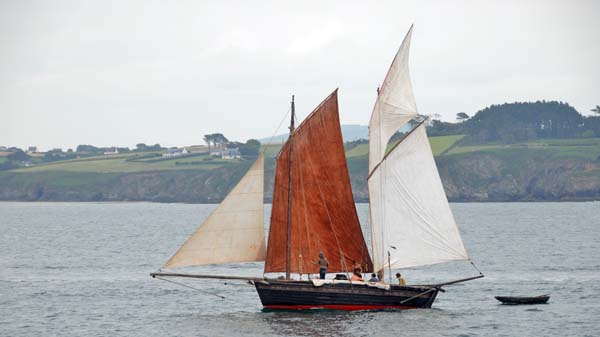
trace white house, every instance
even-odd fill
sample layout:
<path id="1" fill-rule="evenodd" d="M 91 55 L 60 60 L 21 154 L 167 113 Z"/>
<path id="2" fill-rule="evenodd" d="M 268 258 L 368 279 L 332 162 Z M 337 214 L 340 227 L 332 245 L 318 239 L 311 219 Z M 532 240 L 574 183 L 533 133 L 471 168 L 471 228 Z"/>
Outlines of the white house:
<path id="1" fill-rule="evenodd" d="M 241 154 L 240 153 L 239 148 L 226 148 L 222 150 L 221 158 L 224 159 L 237 159 L 241 158 Z"/>
<path id="2" fill-rule="evenodd" d="M 176 148 L 171 148 L 166 152 L 162 154 L 162 157 L 176 157 L 185 155 L 189 154 L 189 151 L 185 148 L 180 148 L 182 149 Z"/>
<path id="3" fill-rule="evenodd" d="M 106 151 L 102 154 L 107 155 L 112 155 L 117 154 L 119 153 L 117 148 L 115 147 L 113 151 Z"/>

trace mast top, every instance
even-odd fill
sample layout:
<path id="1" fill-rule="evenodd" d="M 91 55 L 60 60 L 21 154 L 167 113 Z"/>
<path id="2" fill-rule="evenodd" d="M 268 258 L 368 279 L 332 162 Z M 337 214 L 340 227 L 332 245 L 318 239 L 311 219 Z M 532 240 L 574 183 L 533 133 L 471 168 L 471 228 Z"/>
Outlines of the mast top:
<path id="1" fill-rule="evenodd" d="M 294 130 L 295 112 L 295 95 L 292 95 L 291 106 L 291 114 L 290 131 L 290 136 L 291 136 Z"/>

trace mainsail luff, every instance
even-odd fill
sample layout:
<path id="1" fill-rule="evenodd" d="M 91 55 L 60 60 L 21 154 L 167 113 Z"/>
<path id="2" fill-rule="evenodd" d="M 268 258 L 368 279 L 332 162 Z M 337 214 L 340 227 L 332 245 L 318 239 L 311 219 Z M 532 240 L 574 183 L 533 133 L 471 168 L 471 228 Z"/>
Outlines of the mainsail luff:
<path id="1" fill-rule="evenodd" d="M 203 223 L 186 241 L 172 257 L 161 268 L 172 268 L 188 266 L 237 262 L 264 261 L 266 254 L 264 231 L 264 156 L 261 152 L 258 158 L 239 182 Z"/>
<path id="2" fill-rule="evenodd" d="M 285 250 L 286 244 L 287 212 L 291 207 L 292 221 L 290 272 L 304 274 L 318 272 L 317 260 L 319 252 L 323 252 L 330 262 L 328 272 L 350 271 L 353 262 L 363 265 L 365 270 L 372 270 L 372 264 L 360 226 L 354 203 L 345 156 L 339 121 L 336 90 L 327 98 L 295 129 L 293 139 L 294 144 L 293 155 L 292 197 L 290 206 L 287 198 L 290 167 L 290 153 L 289 142 L 284 145 L 277 159 L 271 220 L 265 265 L 265 272 L 285 272 L 286 258 Z"/>

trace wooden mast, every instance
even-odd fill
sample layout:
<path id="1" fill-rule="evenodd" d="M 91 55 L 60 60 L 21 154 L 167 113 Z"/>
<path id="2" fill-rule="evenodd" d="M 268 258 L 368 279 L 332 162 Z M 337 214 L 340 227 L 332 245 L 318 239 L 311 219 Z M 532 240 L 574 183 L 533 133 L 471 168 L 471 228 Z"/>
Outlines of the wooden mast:
<path id="1" fill-rule="evenodd" d="M 286 279 L 289 280 L 290 278 L 291 254 L 291 245 L 292 223 L 292 172 L 293 164 L 292 166 L 293 156 L 293 138 L 294 130 L 295 108 L 294 95 L 292 95 L 291 108 L 291 116 L 289 138 L 289 168 L 288 191 L 288 208 L 287 231 L 286 258 Z"/>

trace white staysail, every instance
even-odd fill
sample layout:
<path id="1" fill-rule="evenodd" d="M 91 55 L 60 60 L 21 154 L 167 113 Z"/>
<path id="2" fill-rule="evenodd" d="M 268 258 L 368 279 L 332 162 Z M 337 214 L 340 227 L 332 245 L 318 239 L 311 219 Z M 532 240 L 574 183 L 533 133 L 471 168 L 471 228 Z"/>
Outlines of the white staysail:
<path id="1" fill-rule="evenodd" d="M 403 268 L 440 263 L 455 260 L 467 260 L 468 256 L 447 200 L 426 133 L 423 122 L 401 141 L 384 159 L 371 175 L 368 181 L 370 195 L 371 223 L 374 270 L 388 269 L 388 250 L 391 255 L 391 268 Z"/>
<path id="2" fill-rule="evenodd" d="M 204 222 L 187 240 L 183 245 L 168 261 L 162 268 L 171 268 L 187 266 L 236 262 L 264 261 L 266 256 L 266 247 L 264 233 L 263 191 L 264 187 L 264 155 L 260 153 L 259 157 L 240 181 Z"/>
<path id="3" fill-rule="evenodd" d="M 369 173 L 371 173 L 384 157 L 386 148 L 389 140 L 396 131 L 417 115 L 417 109 L 410 79 L 408 64 L 410 43 L 411 42 L 412 26 L 403 41 L 392 63 L 384 81 L 380 89 L 369 124 Z"/>

